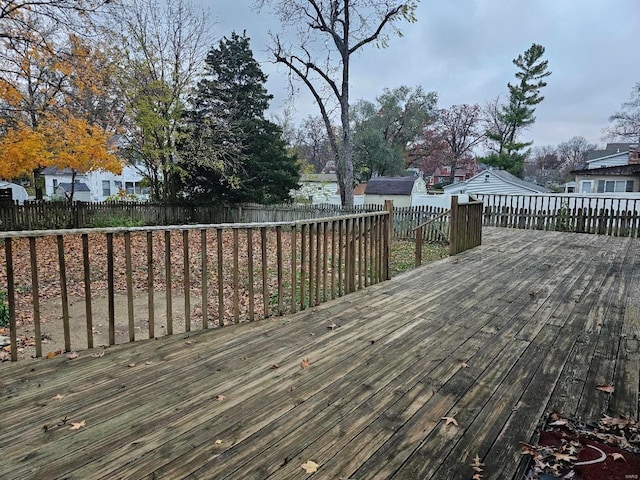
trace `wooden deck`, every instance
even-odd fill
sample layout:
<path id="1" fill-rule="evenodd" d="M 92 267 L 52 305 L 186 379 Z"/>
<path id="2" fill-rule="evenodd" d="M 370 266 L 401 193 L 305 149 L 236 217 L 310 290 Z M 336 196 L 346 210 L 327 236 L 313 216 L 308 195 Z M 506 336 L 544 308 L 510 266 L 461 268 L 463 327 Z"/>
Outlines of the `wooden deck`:
<path id="1" fill-rule="evenodd" d="M 481 247 L 408 273 L 365 290 L 294 315 L 206 332 L 172 337 L 80 353 L 78 360 L 56 359 L 0 365 L 0 477 L 46 479 L 186 478 L 191 479 L 470 479 L 474 473 L 469 464 L 477 454 L 486 465 L 483 479 L 519 479 L 525 466 L 517 442 L 534 440 L 537 426 L 552 408 L 588 422 L 596 422 L 603 413 L 621 413 L 637 418 L 640 365 L 640 239 L 488 228 Z M 320 465 L 316 474 L 307 474 L 300 466 L 310 459 Z M 614 395 L 596 390 L 597 384 L 613 383 Z M 459 425 L 447 424 L 441 417 L 454 417 Z M 70 423 L 85 425 L 73 431 Z M 304 357 L 311 363 L 301 369 Z M 103 358 L 91 356 L 104 350 Z"/>

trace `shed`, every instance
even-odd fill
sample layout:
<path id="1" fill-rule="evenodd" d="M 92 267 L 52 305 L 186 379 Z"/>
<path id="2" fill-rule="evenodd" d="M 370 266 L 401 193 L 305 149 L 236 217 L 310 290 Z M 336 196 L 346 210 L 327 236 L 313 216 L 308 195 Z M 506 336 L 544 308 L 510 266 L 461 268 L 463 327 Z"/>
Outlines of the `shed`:
<path id="1" fill-rule="evenodd" d="M 426 185 L 422 178 L 415 176 L 396 176 L 394 177 L 375 177 L 370 179 L 365 188 L 365 202 L 368 204 L 376 204 L 383 205 L 385 200 L 392 200 L 395 207 L 408 207 L 412 205 L 412 199 L 414 195 L 426 193 Z"/>
<path id="2" fill-rule="evenodd" d="M 74 191 L 73 195 L 73 201 L 91 201 L 91 192 L 88 186 L 83 182 L 75 182 L 73 190 Z M 67 198 L 71 193 L 72 187 L 71 189 L 72 183 L 63 182 L 58 184 L 55 190 L 55 194 L 61 197 Z"/>
<path id="3" fill-rule="evenodd" d="M 15 203 L 16 200 L 20 205 L 30 198 L 25 188 L 20 185 L 13 183 L 4 181 L 0 181 L 0 189 L 11 189 L 12 193 L 12 199 Z"/>
<path id="4" fill-rule="evenodd" d="M 444 192 L 448 194 L 456 194 L 460 193 L 475 194 L 521 194 L 544 193 L 551 193 L 550 189 L 541 186 L 530 182 L 525 181 L 503 170 L 485 170 L 466 181 L 450 185 L 444 187 Z"/>

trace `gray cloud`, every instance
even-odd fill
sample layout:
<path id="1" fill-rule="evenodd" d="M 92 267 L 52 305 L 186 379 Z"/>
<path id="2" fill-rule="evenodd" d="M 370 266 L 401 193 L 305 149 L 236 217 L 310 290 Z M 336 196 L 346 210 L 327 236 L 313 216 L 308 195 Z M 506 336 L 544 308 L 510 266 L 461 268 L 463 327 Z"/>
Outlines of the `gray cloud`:
<path id="1" fill-rule="evenodd" d="M 387 49 L 367 48 L 353 59 L 351 97 L 354 101 L 360 98 L 373 99 L 386 88 L 421 85 L 426 91 L 437 91 L 441 108 L 462 103 L 485 103 L 499 95 L 506 100 L 507 83 L 514 80 L 515 67 L 510 61 L 535 42 L 544 45 L 552 74 L 544 91 L 545 99 L 536 110 L 537 121 L 525 136 L 537 145 L 556 144 L 577 135 L 586 137 L 589 141 L 601 143 L 602 130 L 607 124 L 608 117 L 628 99 L 634 84 L 640 80 L 640 55 L 638 37 L 640 29 L 640 2 L 633 0 L 454 0 L 446 1 L 422 0 L 417 13 L 418 22 L 403 26 L 403 38 L 392 38 Z M 287 71 L 268 62 L 268 30 L 279 31 L 277 19 L 266 12 L 258 13 L 251 8 L 252 0 L 236 0 L 209 4 L 217 19 L 215 30 L 220 36 L 245 29 L 251 38 L 254 53 L 269 76 L 267 87 L 274 96 L 271 111 L 276 114 L 288 105 Z M 319 113 L 303 86 L 294 100 L 296 119 Z"/>

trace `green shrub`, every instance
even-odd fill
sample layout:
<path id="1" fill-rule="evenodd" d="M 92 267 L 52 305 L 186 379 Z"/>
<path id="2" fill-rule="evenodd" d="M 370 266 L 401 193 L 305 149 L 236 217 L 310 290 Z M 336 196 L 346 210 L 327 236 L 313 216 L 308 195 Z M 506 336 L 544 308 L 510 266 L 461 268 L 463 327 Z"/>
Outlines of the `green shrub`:
<path id="1" fill-rule="evenodd" d="M 104 228 L 127 227 L 137 227 L 145 225 L 141 220 L 136 220 L 120 215 L 99 215 L 94 218 L 93 223 L 93 228 Z"/>

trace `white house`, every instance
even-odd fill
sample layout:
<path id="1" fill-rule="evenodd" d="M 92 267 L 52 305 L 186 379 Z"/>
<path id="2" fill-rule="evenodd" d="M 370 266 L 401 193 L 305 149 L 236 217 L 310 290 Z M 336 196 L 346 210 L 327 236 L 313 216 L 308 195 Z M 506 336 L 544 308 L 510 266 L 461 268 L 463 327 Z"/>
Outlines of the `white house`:
<path id="1" fill-rule="evenodd" d="M 445 194 L 516 194 L 549 193 L 552 191 L 537 184 L 525 181 L 503 170 L 485 170 L 465 181 L 445 186 L 443 190 Z"/>
<path id="2" fill-rule="evenodd" d="M 414 196 L 427 193 L 425 181 L 421 177 L 415 176 L 397 176 L 395 177 L 376 177 L 372 178 L 367 182 L 364 193 L 366 204 L 374 204 L 383 205 L 385 200 L 392 200 L 395 207 L 408 207 L 412 205 L 412 200 Z"/>
<path id="3" fill-rule="evenodd" d="M 336 173 L 318 174 L 313 174 L 303 174 L 300 178 L 300 189 L 291 192 L 293 197 L 306 202 L 310 201 L 313 204 L 317 204 L 332 203 L 332 201 L 338 194 L 338 183 Z"/>
<path id="4" fill-rule="evenodd" d="M 117 175 L 107 171 L 93 171 L 82 174 L 76 174 L 75 179 L 76 184 L 83 184 L 87 187 L 79 187 L 82 190 L 74 189 L 74 200 L 100 202 L 122 191 L 129 195 L 134 194 L 139 198 L 145 200 L 149 198 L 149 189 L 144 186 L 143 177 L 137 169 L 130 165 L 124 165 L 121 174 Z M 64 186 L 60 189 L 60 184 L 69 184 L 72 180 L 72 171 L 68 169 L 59 170 L 53 167 L 45 167 L 42 172 L 45 182 L 45 194 L 50 198 L 62 197 L 64 193 L 71 191 Z"/>
<path id="5" fill-rule="evenodd" d="M 577 192 L 585 194 L 602 194 L 640 192 L 640 153 L 637 144 L 623 143 L 615 144 L 607 144 L 606 150 L 598 150 L 590 152 L 584 169 L 573 171 L 577 188 Z"/>

